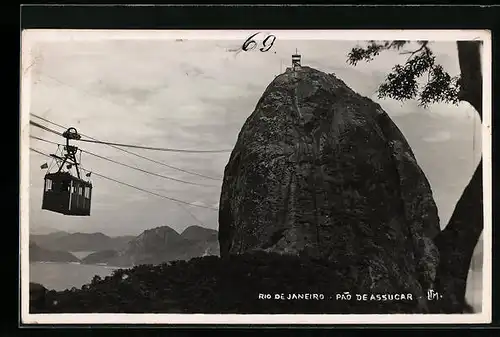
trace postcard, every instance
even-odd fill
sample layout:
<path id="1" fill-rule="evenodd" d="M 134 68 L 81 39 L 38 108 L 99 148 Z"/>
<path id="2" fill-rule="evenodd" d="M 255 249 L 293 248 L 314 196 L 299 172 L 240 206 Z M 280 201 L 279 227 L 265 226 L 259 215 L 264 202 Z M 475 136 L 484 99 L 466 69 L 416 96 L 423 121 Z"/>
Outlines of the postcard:
<path id="1" fill-rule="evenodd" d="M 22 324 L 354 324 L 491 323 L 492 216 L 491 212 L 491 34 L 484 30 L 223 30 L 219 31 L 129 30 L 32 30 L 22 32 L 21 92 L 20 301 Z"/>

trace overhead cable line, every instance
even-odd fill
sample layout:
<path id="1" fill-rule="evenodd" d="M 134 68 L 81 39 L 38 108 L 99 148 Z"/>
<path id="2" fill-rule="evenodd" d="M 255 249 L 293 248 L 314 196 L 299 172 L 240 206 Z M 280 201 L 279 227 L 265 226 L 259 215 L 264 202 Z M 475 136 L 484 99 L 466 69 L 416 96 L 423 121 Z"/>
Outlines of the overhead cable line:
<path id="1" fill-rule="evenodd" d="M 163 166 L 186 173 L 194 175 L 213 180 L 220 180 L 220 178 L 216 178 L 205 175 L 195 172 L 186 170 L 173 166 L 167 164 L 163 162 L 152 159 L 127 150 L 119 147 L 113 144 L 103 144 L 109 146 L 121 151 Z M 176 204 L 184 210 L 193 218 L 203 225 L 204 224 L 181 203 Z M 46 76 L 62 85 L 64 85 L 76 90 L 82 90 L 63 82 L 58 79 L 48 75 Z M 67 130 L 67 128 L 63 126 L 53 122 L 47 120 L 39 116 L 37 116 L 31 113 L 34 116 L 38 118 L 47 122 Z M 80 134 L 83 136 L 91 139 L 96 141 L 98 140 L 88 135 Z M 47 129 L 46 131 L 52 132 L 58 135 L 62 135 L 60 133 L 54 132 L 54 130 Z M 92 95 L 90 92 L 83 90 L 87 95 Z M 133 186 L 126 184 L 128 186 L 138 189 L 142 191 L 143 190 Z M 105 97 L 93 95 L 98 98 L 104 99 Z M 117 102 L 111 101 L 113 103 L 117 104 Z M 110 179 L 106 177 L 102 178 Z M 213 207 L 208 209 L 214 209 Z M 151 193 L 146 191 L 144 192 Z"/>
<path id="2" fill-rule="evenodd" d="M 108 145 L 112 145 L 122 147 L 136 148 L 141 149 L 159 151 L 169 152 L 192 153 L 222 153 L 231 152 L 231 150 L 194 150 L 176 149 L 168 148 L 154 147 L 135 145 L 129 144 L 98 141 L 90 139 L 81 139 L 77 141 L 85 142 L 101 144 Z"/>
<path id="3" fill-rule="evenodd" d="M 51 144 L 61 146 L 62 144 L 56 142 L 41 138 L 36 136 L 30 135 L 30 139 L 31 138 L 41 141 Z"/>
<path id="4" fill-rule="evenodd" d="M 232 150 L 194 150 L 176 149 L 170 148 L 152 147 L 136 145 L 129 144 L 108 142 L 95 140 L 91 139 L 74 139 L 77 141 L 109 145 L 134 148 L 151 150 L 169 152 L 193 153 L 218 153 L 229 152 Z M 33 121 L 30 121 L 30 124 L 34 125 L 47 131 L 55 133 L 61 135 L 58 132 Z"/>
<path id="5" fill-rule="evenodd" d="M 179 167 L 173 166 L 157 160 L 152 159 L 134 152 L 127 150 L 121 148 L 117 146 L 106 144 L 106 145 L 115 149 L 132 155 L 145 160 L 182 172 L 194 175 L 200 177 L 212 180 L 220 181 L 220 178 L 216 178 L 192 171 L 186 170 Z M 40 116 L 33 114 L 35 113 L 30 113 L 32 116 L 42 120 L 48 123 L 59 127 L 67 130 L 68 128 L 63 125 L 54 122 Z M 95 138 L 80 132 L 80 135 L 95 140 L 99 140 Z"/>
<path id="6" fill-rule="evenodd" d="M 176 170 L 189 174 L 194 175 L 208 179 L 218 181 L 220 181 L 220 178 L 216 178 L 198 173 L 196 172 L 187 170 L 167 164 L 163 162 L 155 160 L 128 150 L 109 144 L 104 144 L 118 150 L 135 156 L 148 161 L 170 168 Z M 59 124 L 37 115 L 30 112 L 31 115 L 52 125 L 57 126 L 66 130 L 68 128 Z M 90 139 L 98 141 L 98 139 L 82 133 L 80 131 L 80 135 Z"/>
<path id="7" fill-rule="evenodd" d="M 105 179 L 136 189 L 152 195 L 173 201 L 178 203 L 195 207 L 203 208 L 213 210 L 219 210 L 213 207 L 191 203 L 177 199 L 160 194 L 138 187 L 103 175 L 86 169 L 82 167 L 80 167 L 81 170 L 92 174 Z M 43 152 L 30 147 L 32 151 L 39 154 L 53 159 L 53 157 Z"/>
<path id="8" fill-rule="evenodd" d="M 139 149 L 158 151 L 170 152 L 193 153 L 225 153 L 233 151 L 231 150 L 194 150 L 176 149 L 160 147 L 146 146 L 129 144 L 108 142 L 103 141 L 90 137 L 86 136 L 82 133 L 81 135 L 91 139 L 75 139 L 80 142 L 84 142 L 100 144 L 108 145 L 125 147 L 129 147 Z M 35 122 L 29 122 L 36 126 L 41 127 L 41 125 Z M 30 114 L 38 118 L 43 119 L 31 112 Z M 55 132 L 52 129 L 51 132 Z M 54 122 L 50 124 L 55 124 Z M 64 126 L 56 125 L 62 127 Z"/>
<path id="9" fill-rule="evenodd" d="M 33 121 L 30 121 L 30 124 L 34 126 L 44 130 L 55 134 L 59 136 L 63 136 L 62 133 L 59 132 L 47 127 Z"/>
<path id="10" fill-rule="evenodd" d="M 176 204 L 180 207 L 189 215 L 196 221 L 204 227 L 206 227 L 205 223 L 203 222 L 197 217 L 185 206 L 181 204 Z"/>
<path id="11" fill-rule="evenodd" d="M 185 205 L 178 203 L 177 206 L 178 206 L 183 210 L 191 217 L 196 221 L 202 225 L 202 226 L 206 227 L 206 225 L 193 214 Z M 59 146 L 58 147 L 62 145 L 55 142 L 38 137 L 30 135 L 30 137 L 35 139 L 49 143 L 55 145 Z M 40 154 L 43 154 L 39 152 L 33 149 L 36 152 Z M 81 170 L 89 172 L 88 171 L 84 169 Z"/>
<path id="12" fill-rule="evenodd" d="M 141 191 L 172 200 L 174 200 L 171 198 L 159 195 L 156 193 L 145 190 L 129 184 L 120 182 L 108 177 L 106 177 L 97 173 L 93 173 L 96 175 L 101 177 L 115 182 L 124 184 L 127 186 L 137 189 Z M 194 219 L 199 223 L 204 226 L 204 223 L 200 220 L 180 202 L 176 205 L 182 208 L 188 215 Z M 45 130 L 56 134 L 62 136 L 59 132 L 43 126 L 35 122 L 32 123 L 33 124 Z M 30 135 L 30 137 L 36 139 L 49 143 L 56 145 L 61 146 L 61 144 L 34 136 Z M 217 210 L 217 208 L 205 207 L 198 205 L 194 205 L 187 203 L 187 204 L 192 206 L 205 208 L 213 210 Z M 34 151 L 40 154 L 47 156 L 47 155 L 40 152 L 36 150 L 32 149 Z M 91 171 L 81 168 L 84 171 L 89 172 Z M 57 125 L 63 128 L 63 126 Z"/>
<path id="13" fill-rule="evenodd" d="M 176 170 L 189 174 L 194 175 L 208 179 L 218 181 L 220 181 L 220 178 L 216 178 L 199 173 L 192 171 L 187 170 L 167 164 L 163 162 L 156 160 L 116 146 L 108 144 L 104 144 L 110 147 L 118 150 L 135 156 L 148 161 L 170 168 Z M 48 123 L 57 126 L 66 130 L 68 128 L 59 124 L 37 115 L 30 112 L 31 115 Z M 80 132 L 80 135 L 90 139 L 98 141 L 99 140 L 95 138 Z"/>
<path id="14" fill-rule="evenodd" d="M 133 166 L 111 159 L 83 149 L 79 149 L 82 153 L 86 153 L 90 155 L 122 166 L 142 172 L 148 174 L 162 178 L 182 183 L 206 187 L 213 187 L 216 185 L 209 185 L 196 183 L 183 180 L 159 174 L 142 169 L 138 167 Z M 39 140 L 45 142 L 60 146 L 64 145 L 54 142 L 38 137 L 30 135 L 31 138 Z"/>

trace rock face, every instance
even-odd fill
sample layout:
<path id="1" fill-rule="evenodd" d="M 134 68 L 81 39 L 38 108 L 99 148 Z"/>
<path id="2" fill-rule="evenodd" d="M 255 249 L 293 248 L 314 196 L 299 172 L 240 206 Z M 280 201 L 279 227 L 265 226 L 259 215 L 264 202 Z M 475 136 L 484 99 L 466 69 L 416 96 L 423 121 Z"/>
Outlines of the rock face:
<path id="1" fill-rule="evenodd" d="M 225 170 L 220 201 L 219 222 L 219 240 L 221 257 L 258 250 L 323 258 L 338 262 L 353 282 L 349 291 L 382 292 L 406 291 L 425 298 L 424 292 L 432 284 L 438 259 L 438 252 L 432 241 L 439 231 L 439 219 L 429 183 L 416 161 L 411 149 L 402 133 L 378 104 L 356 93 L 337 77 L 306 67 L 296 71 L 279 75 L 267 88 L 251 114 L 244 124 Z M 426 311 L 426 303 L 419 302 L 422 311 Z"/>

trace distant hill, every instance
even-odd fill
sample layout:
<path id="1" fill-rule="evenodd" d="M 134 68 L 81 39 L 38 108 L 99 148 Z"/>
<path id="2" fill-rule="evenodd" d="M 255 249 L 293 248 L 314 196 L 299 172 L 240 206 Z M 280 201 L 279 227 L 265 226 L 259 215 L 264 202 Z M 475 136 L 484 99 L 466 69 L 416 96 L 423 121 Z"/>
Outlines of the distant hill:
<path id="1" fill-rule="evenodd" d="M 34 242 L 30 242 L 29 249 L 29 258 L 30 262 L 80 262 L 80 260 L 72 254 L 66 251 L 55 250 L 51 250 L 43 248 L 39 246 Z"/>
<path id="2" fill-rule="evenodd" d="M 40 235 L 30 235 L 30 240 L 36 243 L 38 246 L 50 249 L 66 251 L 90 251 L 111 250 L 119 250 L 125 248 L 130 240 L 134 239 L 134 236 L 128 236 L 110 237 L 102 233 L 69 233 L 60 231 L 48 234 Z"/>
<path id="3" fill-rule="evenodd" d="M 98 251 L 94 253 L 92 253 L 83 258 L 82 261 L 83 263 L 88 264 L 108 263 L 109 262 L 119 258 L 119 252 L 116 250 L 101 250 L 103 251 Z"/>
<path id="4" fill-rule="evenodd" d="M 162 226 L 146 230 L 127 244 L 126 248 L 114 251 L 108 249 L 96 252 L 82 259 L 82 262 L 91 264 L 100 263 L 104 263 L 115 266 L 130 266 L 144 264 L 158 264 L 173 260 L 186 260 L 196 257 L 219 254 L 218 239 L 218 235 L 216 230 L 209 229 L 198 226 L 193 226 L 189 227 L 180 234 L 169 226 Z"/>
<path id="5" fill-rule="evenodd" d="M 204 240 L 210 241 L 211 240 L 218 240 L 218 231 L 216 230 L 203 227 L 195 225 L 186 228 L 181 234 L 182 237 L 186 239 L 191 240 L 197 241 Z"/>

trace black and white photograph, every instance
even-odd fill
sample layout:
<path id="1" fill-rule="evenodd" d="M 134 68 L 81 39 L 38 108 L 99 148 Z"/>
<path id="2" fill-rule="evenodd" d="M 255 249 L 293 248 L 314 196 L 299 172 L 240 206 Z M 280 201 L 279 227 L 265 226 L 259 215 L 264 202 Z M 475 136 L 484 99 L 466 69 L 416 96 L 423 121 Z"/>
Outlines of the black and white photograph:
<path id="1" fill-rule="evenodd" d="M 23 30 L 21 50 L 21 136 L 20 249 L 21 321 L 26 324 L 158 323 L 171 324 L 268 324 L 491 323 L 491 37 L 488 31 L 406 30 L 355 31 L 187 30 Z"/>

